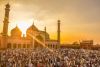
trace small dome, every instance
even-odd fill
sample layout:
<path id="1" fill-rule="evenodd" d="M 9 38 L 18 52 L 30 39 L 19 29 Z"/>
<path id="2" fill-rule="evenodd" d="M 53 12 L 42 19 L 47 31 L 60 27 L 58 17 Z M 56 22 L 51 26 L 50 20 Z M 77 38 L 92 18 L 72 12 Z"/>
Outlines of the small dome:
<path id="1" fill-rule="evenodd" d="M 11 30 L 11 36 L 13 36 L 18 37 L 16 36 L 21 37 L 22 33 L 18 27 L 16 26 L 15 28 Z"/>

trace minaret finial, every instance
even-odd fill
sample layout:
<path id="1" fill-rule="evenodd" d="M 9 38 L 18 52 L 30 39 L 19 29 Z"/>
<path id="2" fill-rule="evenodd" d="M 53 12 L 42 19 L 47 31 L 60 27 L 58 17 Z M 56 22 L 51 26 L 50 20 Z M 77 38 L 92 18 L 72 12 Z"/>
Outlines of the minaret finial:
<path id="1" fill-rule="evenodd" d="M 59 23 L 62 21 L 58 20 L 58 24 Z"/>
<path id="2" fill-rule="evenodd" d="M 10 6 L 9 1 L 6 5 L 6 8 L 10 8 Z"/>

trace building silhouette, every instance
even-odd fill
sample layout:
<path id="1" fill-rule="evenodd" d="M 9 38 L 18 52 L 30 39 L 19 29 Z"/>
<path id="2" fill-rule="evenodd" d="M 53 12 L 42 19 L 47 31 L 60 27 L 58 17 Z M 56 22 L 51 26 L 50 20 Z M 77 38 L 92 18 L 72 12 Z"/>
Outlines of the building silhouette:
<path id="1" fill-rule="evenodd" d="M 93 45 L 93 40 L 82 40 L 80 43 L 80 47 L 84 49 L 92 49 Z"/>
<path id="2" fill-rule="evenodd" d="M 51 48 L 58 48 L 60 45 L 60 20 L 58 20 L 58 30 L 57 34 L 58 36 L 57 40 L 51 40 L 48 33 L 47 34 L 46 27 L 45 27 L 44 31 L 39 30 L 34 24 L 34 23 L 27 29 L 26 34 L 26 38 L 24 35 L 22 36 L 21 37 L 22 33 L 21 31 L 18 27 L 17 25 L 14 29 L 12 29 L 10 33 L 11 33 L 10 37 L 8 34 L 9 18 L 10 6 L 9 4 L 6 4 L 5 9 L 5 15 L 3 23 L 3 32 L 1 33 L 0 40 L 0 49 L 6 49 L 10 48 L 8 49 L 12 48 L 10 49 L 21 48 L 33 48 L 42 47 L 46 47 L 44 46 Z"/>

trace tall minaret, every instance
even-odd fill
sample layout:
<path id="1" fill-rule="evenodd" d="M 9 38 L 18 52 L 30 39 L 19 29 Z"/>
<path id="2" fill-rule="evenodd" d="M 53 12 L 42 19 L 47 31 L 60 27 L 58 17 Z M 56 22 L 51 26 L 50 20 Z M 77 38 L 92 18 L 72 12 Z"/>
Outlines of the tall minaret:
<path id="1" fill-rule="evenodd" d="M 7 42 L 8 38 L 7 40 L 8 36 L 8 30 L 9 18 L 10 5 L 8 4 L 6 4 L 5 13 L 5 15 L 3 23 L 3 28 L 2 37 L 2 41 L 1 48 L 4 49 L 8 48 Z M 11 47 L 10 46 L 10 48 L 11 48 Z"/>
<path id="2" fill-rule="evenodd" d="M 58 28 L 57 35 L 57 39 L 60 46 L 60 20 L 58 20 Z"/>
<path id="3" fill-rule="evenodd" d="M 45 40 L 45 46 L 46 44 L 46 27 L 44 27 L 45 35 L 44 42 Z"/>
<path id="4" fill-rule="evenodd" d="M 5 11 L 5 15 L 3 23 L 3 36 L 7 36 L 8 34 L 8 27 L 9 21 L 9 17 L 10 5 L 8 4 L 6 4 Z"/>

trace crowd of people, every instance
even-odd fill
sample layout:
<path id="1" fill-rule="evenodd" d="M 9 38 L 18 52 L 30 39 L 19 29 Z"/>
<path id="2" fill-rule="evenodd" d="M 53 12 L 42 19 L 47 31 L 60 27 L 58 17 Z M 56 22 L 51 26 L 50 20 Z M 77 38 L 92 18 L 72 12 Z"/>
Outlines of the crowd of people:
<path id="1" fill-rule="evenodd" d="M 11 49 L 0 51 L 0 67 L 100 67 L 100 51 L 98 50 L 94 50 L 78 49 L 73 49 L 67 48 L 63 49 L 59 48 L 61 49 L 51 49 L 53 50 L 46 48 L 37 48 L 35 49 Z"/>

